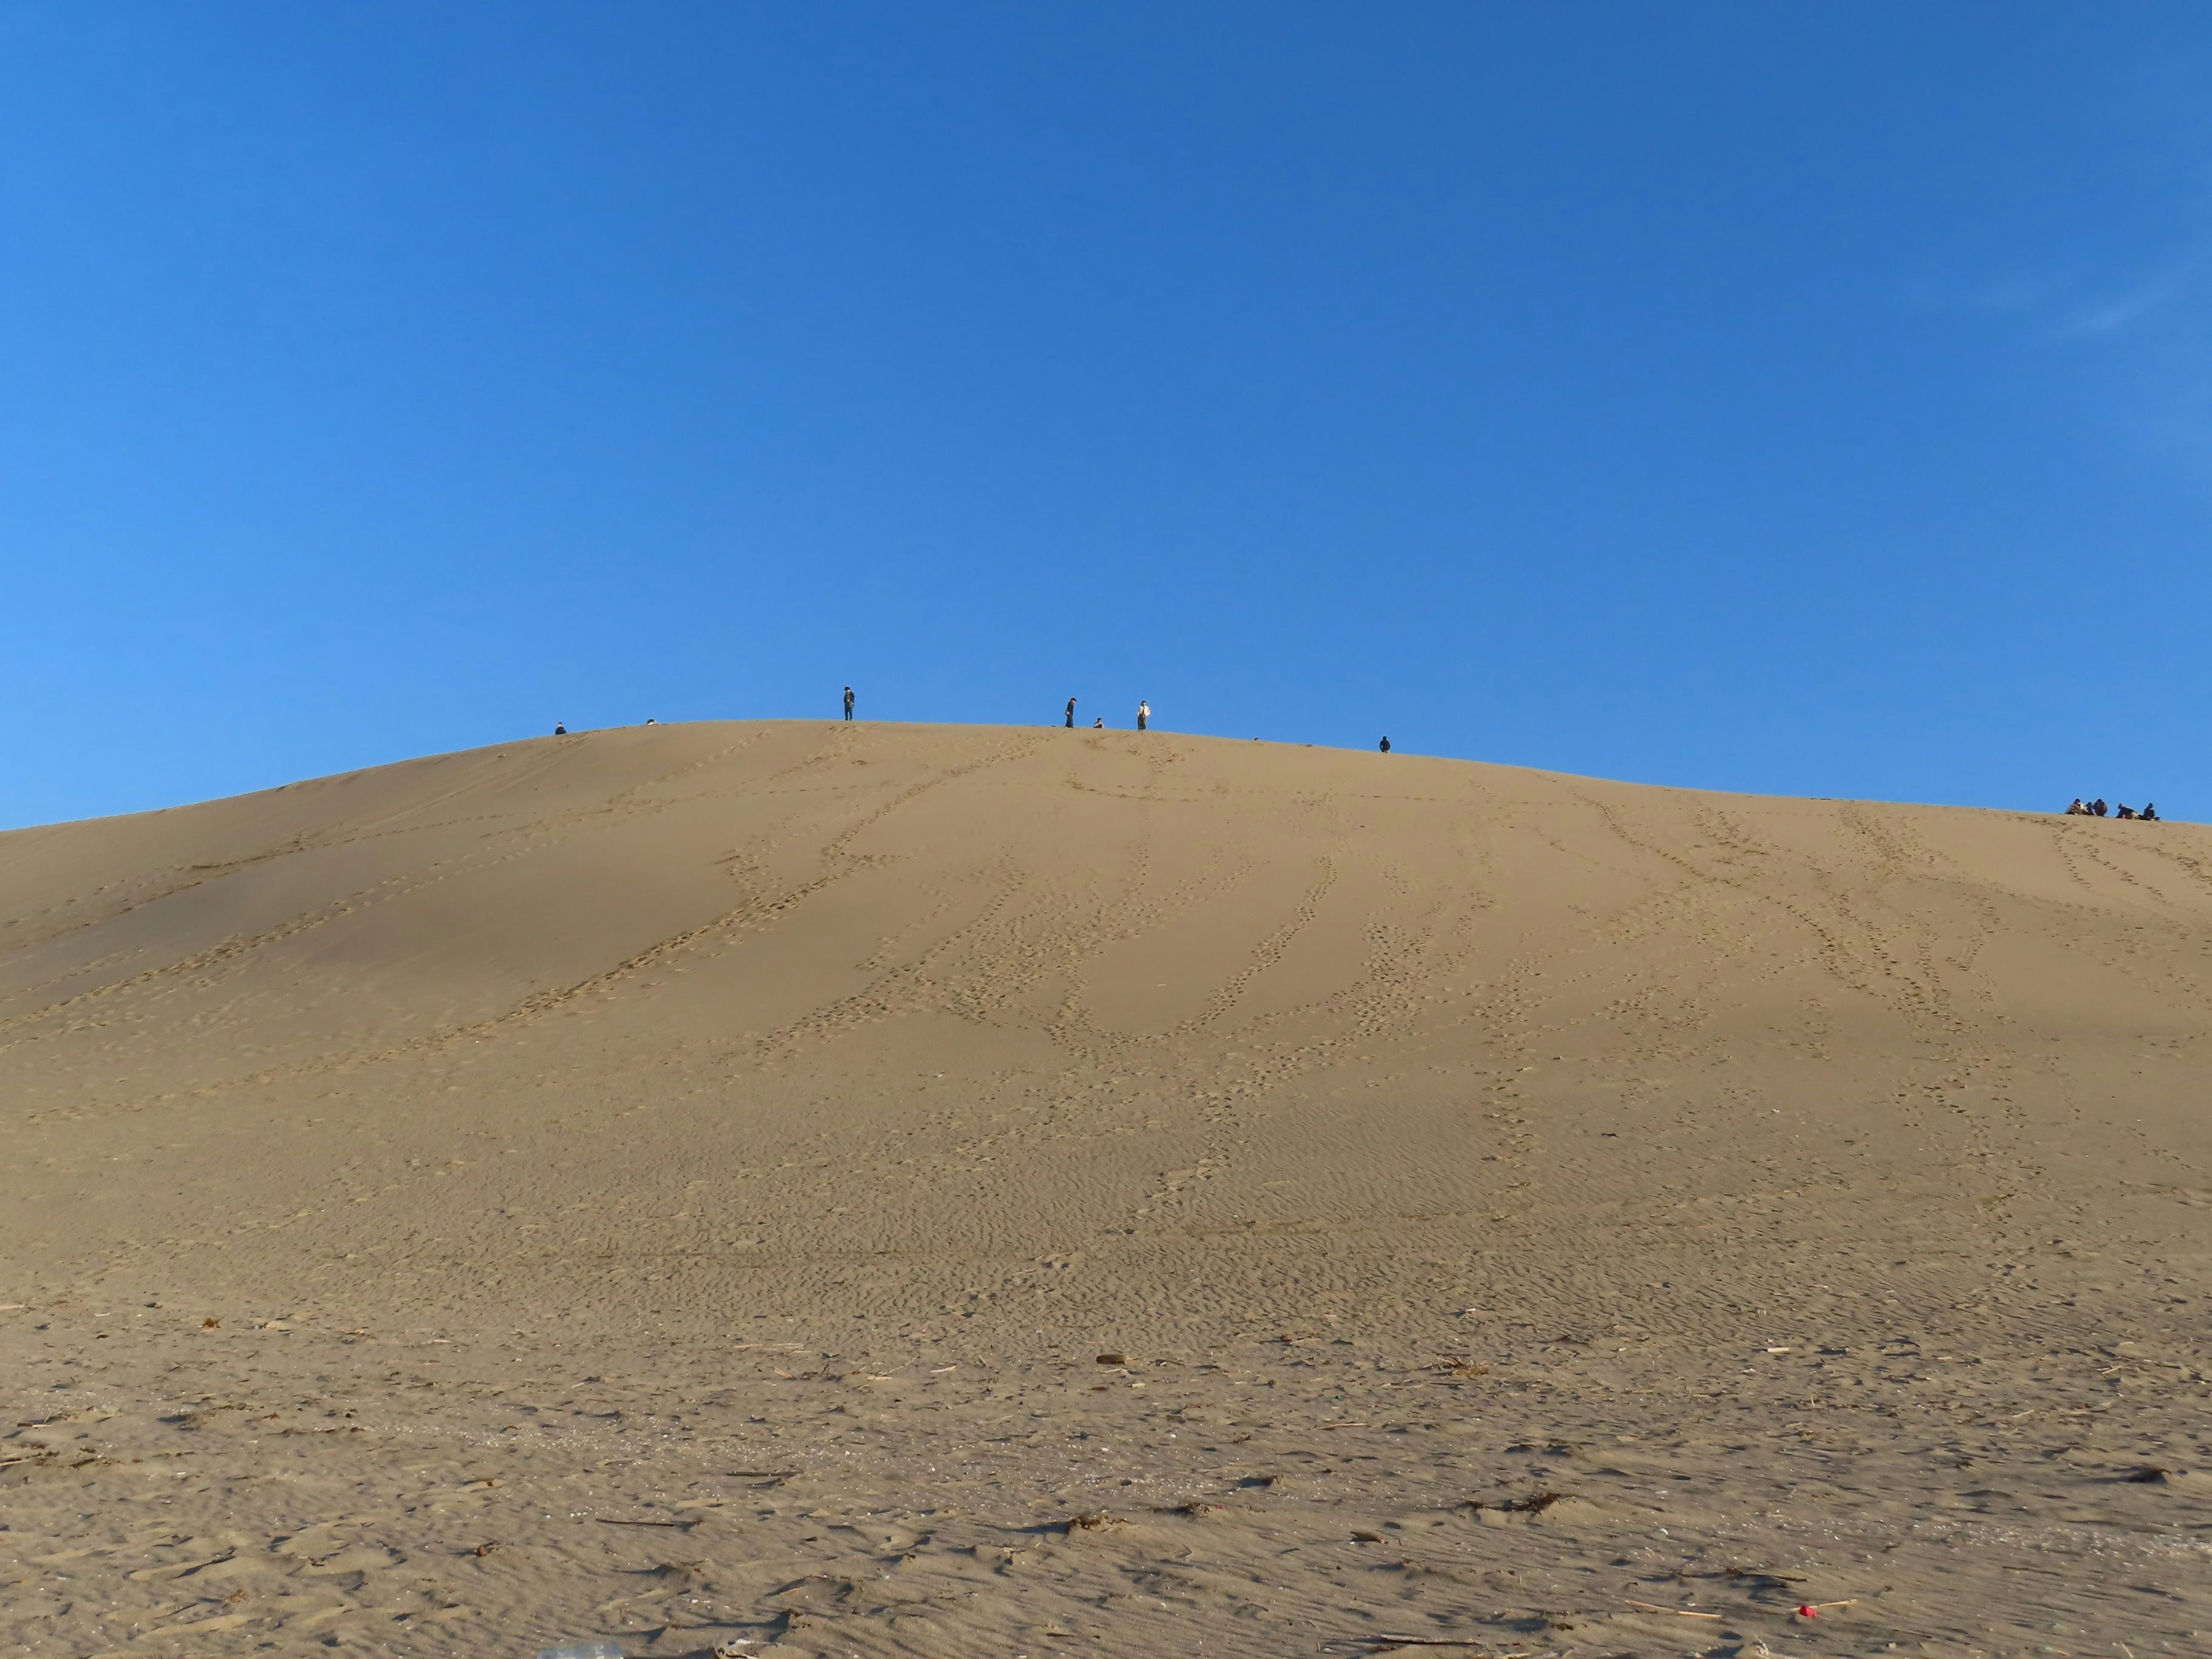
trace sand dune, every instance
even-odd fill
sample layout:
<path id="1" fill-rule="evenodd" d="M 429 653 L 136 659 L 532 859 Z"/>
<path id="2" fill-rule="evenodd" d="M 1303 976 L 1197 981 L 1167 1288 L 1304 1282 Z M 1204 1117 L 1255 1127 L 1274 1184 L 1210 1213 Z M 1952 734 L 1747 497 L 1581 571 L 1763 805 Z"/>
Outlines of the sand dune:
<path id="1" fill-rule="evenodd" d="M 603 732 L 436 757 L 174 811 L 0 836 L 0 1091 L 9 1130 L 0 1322 L 13 1426 L 0 1441 L 0 1634 L 26 1653 L 512 1653 L 593 1637 L 642 1655 L 1353 1655 L 1413 1637 L 1475 1655 L 2212 1652 L 2206 1249 L 2212 1234 L 2212 831 L 2198 826 L 1660 790 L 1491 766 L 1146 732 L 734 722 Z"/>

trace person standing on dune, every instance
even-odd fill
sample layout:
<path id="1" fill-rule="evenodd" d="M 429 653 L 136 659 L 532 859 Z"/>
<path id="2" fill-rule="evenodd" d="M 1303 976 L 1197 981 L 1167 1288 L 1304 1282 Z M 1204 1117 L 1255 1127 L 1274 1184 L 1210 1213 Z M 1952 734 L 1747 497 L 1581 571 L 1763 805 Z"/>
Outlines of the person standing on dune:
<path id="1" fill-rule="evenodd" d="M 854 717 L 855 696 L 852 687 L 848 685 L 844 688 L 842 699 L 843 718 L 845 721 L 852 721 Z"/>
<path id="2" fill-rule="evenodd" d="M 1075 722 L 1075 712 L 1077 699 L 1072 696 L 1067 701 L 1066 707 L 1066 729 L 1074 729 Z"/>
<path id="3" fill-rule="evenodd" d="M 1136 728 L 1141 732 L 1148 729 L 1150 711 L 1148 701 L 1140 701 L 1137 713 Z"/>
<path id="4" fill-rule="evenodd" d="M 1385 754 L 1391 752 L 1391 745 L 1389 738 L 1386 736 L 1382 737 L 1379 746 L 1379 751 Z"/>

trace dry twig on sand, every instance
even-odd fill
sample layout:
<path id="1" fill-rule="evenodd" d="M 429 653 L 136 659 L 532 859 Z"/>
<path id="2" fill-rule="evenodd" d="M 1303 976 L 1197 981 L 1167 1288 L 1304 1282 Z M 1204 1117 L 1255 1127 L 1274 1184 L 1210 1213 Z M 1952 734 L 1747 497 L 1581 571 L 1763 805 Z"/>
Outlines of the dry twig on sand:
<path id="1" fill-rule="evenodd" d="M 1401 1635 L 1379 1634 L 1352 1638 L 1359 1643 L 1378 1649 L 1395 1647 L 1482 1648 L 1487 1644 L 1480 1638 L 1443 1638 Z M 1532 1655 L 1518 1651 L 1498 1653 L 1492 1659 L 1561 1659 L 1556 1650 L 1546 1653 Z"/>
<path id="2" fill-rule="evenodd" d="M 1672 1608 L 1629 1599 L 1629 1605 L 1639 1611 L 1671 1614 L 1677 1616 L 1719 1620 L 1724 1618 L 1723 1614 Z"/>

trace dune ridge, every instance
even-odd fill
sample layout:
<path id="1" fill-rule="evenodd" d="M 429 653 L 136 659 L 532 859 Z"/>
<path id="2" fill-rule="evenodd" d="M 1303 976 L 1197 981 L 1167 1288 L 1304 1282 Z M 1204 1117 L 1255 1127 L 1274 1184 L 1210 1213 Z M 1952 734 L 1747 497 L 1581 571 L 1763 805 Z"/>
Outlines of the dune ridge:
<path id="1" fill-rule="evenodd" d="M 1486 1654 L 2202 1651 L 2211 1623 L 2204 1267 L 2212 1187 L 2202 1047 L 2212 1012 L 2212 829 L 1645 787 L 1510 768 L 1151 732 L 736 721 L 580 733 L 428 758 L 183 809 L 0 835 L 0 1091 L 10 1136 L 0 1337 L 11 1390 L 0 1629 L 30 1653 L 208 1650 L 526 1653 L 562 1636 L 619 1638 L 631 1654 L 1352 1653 L 1416 1637 Z"/>

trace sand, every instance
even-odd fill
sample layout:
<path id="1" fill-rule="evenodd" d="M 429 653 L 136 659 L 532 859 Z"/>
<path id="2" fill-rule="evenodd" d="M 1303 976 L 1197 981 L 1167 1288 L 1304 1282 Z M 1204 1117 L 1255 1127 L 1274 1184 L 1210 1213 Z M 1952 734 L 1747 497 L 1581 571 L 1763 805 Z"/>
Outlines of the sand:
<path id="1" fill-rule="evenodd" d="M 1413 1638 L 1460 1655 L 2212 1653 L 2206 1245 L 2212 1234 L 2212 829 L 1641 787 L 1493 766 L 1149 732 L 768 722 L 659 726 L 515 742 L 178 810 L 0 836 L 0 1087 L 9 1171 L 0 1210 L 0 1640 L 26 1654 L 514 1654 L 587 1638 L 650 1656 L 1360 1655 Z"/>

